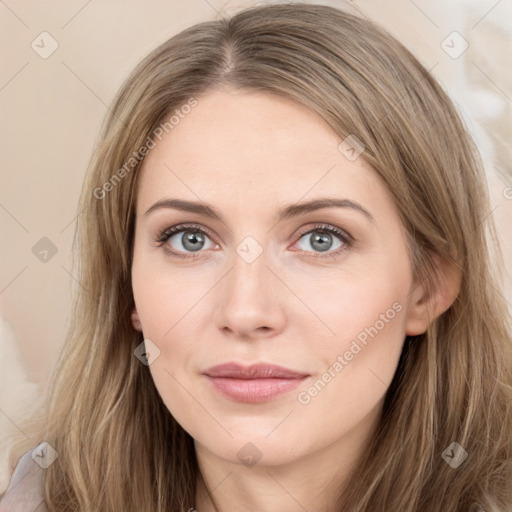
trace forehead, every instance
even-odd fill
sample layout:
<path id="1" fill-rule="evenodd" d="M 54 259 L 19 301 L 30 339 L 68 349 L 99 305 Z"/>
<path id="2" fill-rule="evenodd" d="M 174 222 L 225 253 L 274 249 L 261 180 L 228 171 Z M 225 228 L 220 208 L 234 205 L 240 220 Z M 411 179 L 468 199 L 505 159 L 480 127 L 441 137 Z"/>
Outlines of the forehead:
<path id="1" fill-rule="evenodd" d="M 377 174 L 361 157 L 352 161 L 338 148 L 342 140 L 320 116 L 308 108 L 289 99 L 263 93 L 243 92 L 225 89 L 210 92 L 197 98 L 197 105 L 185 115 L 180 116 L 179 121 L 146 156 L 140 171 L 138 190 L 138 211 L 147 209 L 154 202 L 168 195 L 223 205 L 235 205 L 257 213 L 263 205 L 281 204 L 330 196 L 346 197 L 369 204 L 387 191 Z"/>

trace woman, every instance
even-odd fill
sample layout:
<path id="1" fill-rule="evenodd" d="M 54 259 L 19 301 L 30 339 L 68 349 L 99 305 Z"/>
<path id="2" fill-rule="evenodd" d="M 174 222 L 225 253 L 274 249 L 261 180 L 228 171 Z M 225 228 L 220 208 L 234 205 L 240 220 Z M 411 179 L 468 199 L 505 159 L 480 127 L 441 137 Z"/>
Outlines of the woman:
<path id="1" fill-rule="evenodd" d="M 122 87 L 105 122 L 81 196 L 77 234 L 80 282 L 66 347 L 58 366 L 41 444 L 21 459 L 13 497 L 40 484 L 23 484 L 24 475 L 39 475 L 48 511 L 192 511 L 261 510 L 505 512 L 512 509 L 512 356 L 509 317 L 499 289 L 501 259 L 491 251 L 496 240 L 482 167 L 473 144 L 446 93 L 406 49 L 376 25 L 328 6 L 295 3 L 252 8 L 226 20 L 198 24 L 170 39 L 145 58 Z"/>

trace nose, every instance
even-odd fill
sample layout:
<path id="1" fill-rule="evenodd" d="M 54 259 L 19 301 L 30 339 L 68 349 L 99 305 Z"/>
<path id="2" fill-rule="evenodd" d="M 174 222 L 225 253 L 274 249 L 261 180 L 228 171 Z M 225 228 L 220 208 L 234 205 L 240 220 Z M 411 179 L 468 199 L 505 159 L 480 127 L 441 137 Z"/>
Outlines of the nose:
<path id="1" fill-rule="evenodd" d="M 233 265 L 218 287 L 218 301 L 215 311 L 215 322 L 217 326 L 224 334 L 240 340 L 247 341 L 273 337 L 284 330 L 286 322 L 285 308 L 286 296 L 286 288 L 276 276 L 275 271 L 269 267 L 269 261 L 264 251 L 255 261 L 249 262 L 235 253 L 233 260 Z"/>

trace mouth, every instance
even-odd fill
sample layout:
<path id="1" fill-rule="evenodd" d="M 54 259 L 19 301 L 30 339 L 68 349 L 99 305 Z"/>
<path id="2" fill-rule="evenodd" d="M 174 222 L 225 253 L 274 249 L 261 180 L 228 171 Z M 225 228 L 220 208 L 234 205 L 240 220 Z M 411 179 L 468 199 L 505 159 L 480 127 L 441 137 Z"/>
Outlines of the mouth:
<path id="1" fill-rule="evenodd" d="M 308 373 L 302 372 L 271 364 L 258 363 L 246 366 L 234 362 L 230 362 L 210 368 L 203 372 L 213 389 L 229 399 L 239 402 L 253 403 L 269 401 L 294 389 L 305 381 L 309 377 Z"/>

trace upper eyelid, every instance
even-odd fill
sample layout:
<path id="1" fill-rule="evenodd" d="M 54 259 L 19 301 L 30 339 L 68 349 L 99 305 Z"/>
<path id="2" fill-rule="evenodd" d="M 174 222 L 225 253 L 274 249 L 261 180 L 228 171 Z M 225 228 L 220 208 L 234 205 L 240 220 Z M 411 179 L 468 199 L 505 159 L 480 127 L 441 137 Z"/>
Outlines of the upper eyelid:
<path id="1" fill-rule="evenodd" d="M 300 241 L 304 236 L 316 230 L 328 232 L 338 238 L 342 245 L 335 250 L 326 252 L 325 253 L 305 250 L 293 251 L 298 253 L 297 257 L 304 258 L 306 254 L 310 254 L 316 260 L 321 261 L 327 258 L 331 258 L 335 259 L 341 257 L 353 248 L 358 246 L 358 242 L 348 231 L 333 224 L 324 222 L 318 222 L 308 228 L 300 229 L 300 232 L 294 236 L 294 245 Z M 210 251 L 198 251 L 197 253 L 173 249 L 164 246 L 172 236 L 182 233 L 188 229 L 196 229 L 206 234 L 217 247 L 222 244 L 217 244 L 215 235 L 211 237 L 209 228 L 197 223 L 189 223 L 185 222 L 168 227 L 158 237 L 155 241 L 157 246 L 162 248 L 169 256 L 173 256 L 177 258 L 194 259 L 201 257 L 202 253 L 206 253 Z M 173 228 L 173 232 L 168 232 Z"/>
<path id="2" fill-rule="evenodd" d="M 317 222 L 312 226 L 298 230 L 294 236 L 300 238 L 309 233 L 316 230 L 321 231 L 326 230 L 341 238 L 345 237 L 349 239 L 349 241 L 354 242 L 354 238 L 347 230 L 326 222 Z M 185 222 L 174 225 L 167 228 L 162 231 L 158 238 L 163 238 L 166 233 L 174 228 L 174 232 L 169 233 L 168 239 L 189 229 L 197 229 L 202 232 L 203 232 L 215 241 L 215 236 L 210 229 L 198 223 L 189 223 Z M 337 233 L 338 230 L 341 233 Z M 219 245 L 218 242 L 214 242 Z"/>

